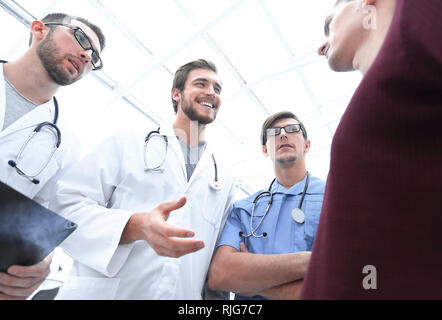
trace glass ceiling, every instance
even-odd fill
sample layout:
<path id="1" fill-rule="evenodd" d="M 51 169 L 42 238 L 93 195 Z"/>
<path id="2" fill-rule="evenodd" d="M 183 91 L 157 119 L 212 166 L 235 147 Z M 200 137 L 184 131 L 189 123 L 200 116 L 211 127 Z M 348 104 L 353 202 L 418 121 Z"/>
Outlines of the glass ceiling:
<path id="1" fill-rule="evenodd" d="M 311 148 L 306 157 L 308 171 L 325 180 L 329 169 L 330 144 L 335 130 L 352 94 L 362 78 L 359 73 L 337 73 L 330 71 L 325 59 L 318 56 L 315 50 L 322 43 L 324 18 L 336 0 L 145 0 L 141 1 L 101 0 L 0 0 L 0 33 L 2 41 L 0 59 L 12 60 L 22 55 L 27 47 L 29 32 L 26 24 L 51 12 L 63 12 L 84 17 L 101 27 L 107 39 L 107 45 L 101 56 L 105 67 L 68 88 L 64 88 L 56 95 L 61 107 L 60 120 L 65 127 L 74 131 L 83 144 L 85 153 L 113 132 L 138 127 L 145 128 L 146 134 L 161 120 L 173 122 L 174 116 L 170 98 L 170 92 L 174 72 L 180 65 L 198 58 L 210 59 L 217 65 L 223 88 L 223 102 L 216 121 L 207 128 L 206 137 L 219 162 L 227 166 L 240 182 L 239 196 L 268 187 L 273 177 L 272 163 L 262 154 L 259 138 L 261 125 L 267 116 L 280 110 L 289 110 L 295 113 L 305 125 L 311 142 Z"/>

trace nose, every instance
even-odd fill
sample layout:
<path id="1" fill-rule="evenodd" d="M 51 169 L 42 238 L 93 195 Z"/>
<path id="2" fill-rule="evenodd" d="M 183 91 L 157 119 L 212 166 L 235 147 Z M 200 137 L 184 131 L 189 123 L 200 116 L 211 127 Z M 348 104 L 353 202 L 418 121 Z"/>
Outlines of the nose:
<path id="1" fill-rule="evenodd" d="M 329 45 L 329 42 L 327 41 L 325 42 L 319 47 L 317 51 L 318 55 L 323 56 L 326 54 L 326 51 Z"/>
<path id="2" fill-rule="evenodd" d="M 207 90 L 206 94 L 214 98 L 217 96 L 216 90 L 215 90 L 214 86 L 208 86 L 208 90 Z"/>
<path id="3" fill-rule="evenodd" d="M 288 135 L 284 127 L 282 127 L 281 130 L 279 137 L 280 135 L 280 139 L 287 138 L 285 139 L 289 138 L 286 136 Z"/>
<path id="4" fill-rule="evenodd" d="M 90 61 L 91 63 L 91 60 L 92 50 L 88 49 L 90 50 L 84 50 L 80 52 L 80 57 L 84 64 L 87 65 Z"/>

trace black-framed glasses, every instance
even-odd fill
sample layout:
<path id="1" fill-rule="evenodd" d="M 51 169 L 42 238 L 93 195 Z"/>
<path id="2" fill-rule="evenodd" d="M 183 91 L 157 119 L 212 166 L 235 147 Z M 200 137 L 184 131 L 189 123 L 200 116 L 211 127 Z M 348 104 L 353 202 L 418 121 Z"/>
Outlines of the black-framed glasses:
<path id="1" fill-rule="evenodd" d="M 92 50 L 91 58 L 91 62 L 93 66 L 93 71 L 100 70 L 103 66 L 103 64 L 98 52 L 94 49 L 92 45 L 90 40 L 86 34 L 80 27 L 72 25 L 54 22 L 48 22 L 44 24 L 48 26 L 54 25 L 59 26 L 63 26 L 71 29 L 74 30 L 74 35 L 76 39 L 80 45 L 84 50 Z"/>
<path id="2" fill-rule="evenodd" d="M 291 124 L 281 127 L 275 127 L 267 128 L 266 131 L 267 136 L 276 136 L 281 134 L 281 129 L 284 128 L 285 132 L 288 133 L 296 133 L 302 130 L 302 128 L 300 124 Z"/>

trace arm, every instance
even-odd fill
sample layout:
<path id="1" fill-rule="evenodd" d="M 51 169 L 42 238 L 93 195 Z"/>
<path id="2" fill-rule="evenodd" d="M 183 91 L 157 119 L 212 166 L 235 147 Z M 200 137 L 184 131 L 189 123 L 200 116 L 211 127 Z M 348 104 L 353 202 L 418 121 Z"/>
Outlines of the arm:
<path id="1" fill-rule="evenodd" d="M 298 280 L 303 278 L 309 261 L 311 252 L 302 252 L 283 254 L 255 254 L 247 252 L 238 252 L 235 248 L 228 246 L 222 246 L 217 249 L 209 274 L 209 285 L 210 289 L 237 292 L 260 292 L 270 288 Z"/>
<path id="2" fill-rule="evenodd" d="M 134 240 L 145 240 L 161 255 L 176 256 L 197 250 L 203 245 L 201 241 L 189 239 L 173 239 L 183 235 L 192 236 L 193 232 L 169 226 L 165 221 L 170 211 L 178 208 L 185 204 L 185 199 L 171 203 L 160 204 L 151 211 L 135 213 L 119 206 L 112 208 L 110 204 L 115 191 L 125 176 L 126 161 L 123 157 L 129 157 L 130 152 L 124 148 L 133 136 L 113 136 L 84 158 L 71 167 L 56 184 L 56 192 L 57 196 L 52 198 L 49 206 L 51 210 L 78 224 L 78 229 L 69 236 L 60 246 L 76 260 L 110 277 L 114 276 L 125 263 L 134 245 Z M 137 190 L 128 190 L 124 192 L 137 192 Z M 190 250 L 188 244 L 182 241 L 190 241 Z M 174 252 L 170 251 L 171 247 L 175 248 Z"/>
<path id="3" fill-rule="evenodd" d="M 7 273 L 0 273 L 0 300 L 21 300 L 25 299 L 33 293 L 41 284 L 50 272 L 51 257 L 49 256 L 37 264 L 30 266 L 12 266 L 8 268 Z"/>
<path id="4" fill-rule="evenodd" d="M 270 300 L 299 300 L 300 295 L 304 279 L 301 280 L 298 280 L 277 286 L 270 288 L 260 292 L 238 292 L 236 293 L 242 296 L 251 297 L 258 295 L 266 298 Z"/>
<path id="5" fill-rule="evenodd" d="M 245 296 L 252 296 L 259 295 L 266 298 L 270 300 L 298 300 L 299 298 L 303 283 L 303 279 L 300 279 L 280 285 L 266 289 L 260 292 L 250 293 L 252 292 L 244 293 L 238 292 L 238 294 Z M 241 252 L 248 252 L 248 251 L 244 243 L 241 243 Z"/>

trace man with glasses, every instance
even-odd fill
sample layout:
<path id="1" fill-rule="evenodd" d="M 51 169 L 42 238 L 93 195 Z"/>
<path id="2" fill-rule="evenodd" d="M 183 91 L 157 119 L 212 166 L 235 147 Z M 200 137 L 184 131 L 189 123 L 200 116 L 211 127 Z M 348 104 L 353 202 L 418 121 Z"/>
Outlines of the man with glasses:
<path id="1" fill-rule="evenodd" d="M 100 29 L 85 19 L 60 13 L 48 14 L 42 21 L 33 21 L 30 27 L 31 31 L 30 47 L 19 59 L 10 62 L 2 61 L 0 66 L 2 73 L 0 77 L 0 181 L 41 204 L 46 205 L 53 196 L 52 187 L 61 173 L 78 156 L 73 150 L 76 144 L 67 133 L 57 127 L 58 113 L 58 104 L 54 96 L 60 86 L 66 86 L 76 82 L 91 71 L 100 69 L 103 65 L 99 54 L 105 46 L 105 39 Z M 38 288 L 50 271 L 51 257 L 47 258 L 34 266 L 10 266 L 6 273 L 0 273 L 0 299 L 25 299 Z M 53 150 L 46 144 L 40 144 L 39 138 L 46 135 L 52 138 L 57 148 Z M 34 139 L 26 143 L 27 139 L 36 128 L 39 128 Z M 32 154 L 27 153 L 28 150 L 32 150 Z"/>
<path id="2" fill-rule="evenodd" d="M 306 269 L 309 262 L 320 214 L 325 186 L 324 182 L 308 173 L 305 162 L 305 154 L 309 151 L 310 145 L 305 127 L 293 113 L 286 111 L 274 114 L 265 121 L 262 127 L 261 137 L 262 151 L 272 161 L 276 177 L 273 181 L 268 190 L 258 192 L 242 200 L 236 202 L 226 223 L 209 273 L 209 287 L 214 290 L 230 291 L 235 293 L 235 299 L 298 299 Z"/>

